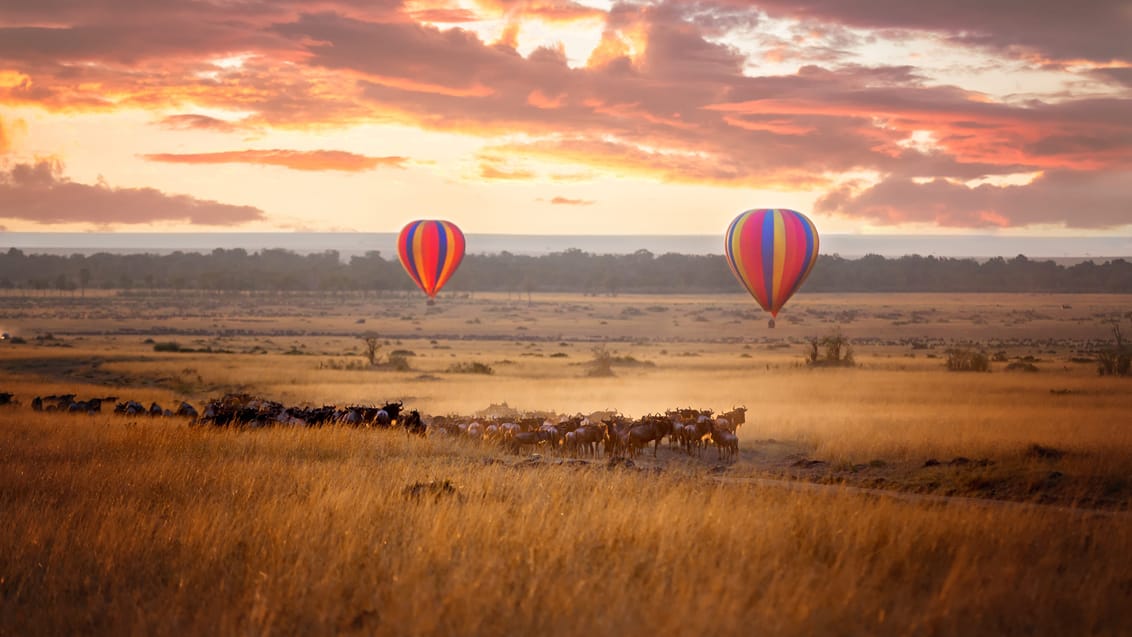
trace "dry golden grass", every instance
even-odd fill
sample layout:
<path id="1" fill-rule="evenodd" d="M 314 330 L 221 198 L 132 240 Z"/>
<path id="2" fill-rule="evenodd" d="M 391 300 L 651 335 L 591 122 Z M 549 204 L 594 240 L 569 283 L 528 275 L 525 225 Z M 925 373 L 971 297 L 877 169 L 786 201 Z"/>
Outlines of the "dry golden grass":
<path id="1" fill-rule="evenodd" d="M 14 393 L 25 405 L 0 408 L 0 635 L 111 634 L 797 634 L 1128 634 L 1132 626 L 1132 564 L 1125 553 L 1132 535 L 1132 439 L 1129 380 L 1096 378 L 1092 366 L 1072 362 L 1088 340 L 1107 337 L 1101 319 L 1121 312 L 1128 299 L 1111 296 L 814 295 L 797 298 L 775 332 L 751 316 L 750 300 L 730 297 L 536 297 L 533 305 L 487 294 L 426 307 L 417 298 L 230 296 L 4 300 L 5 329 L 28 336 L 29 344 L 0 346 L 0 390 Z M 281 429 L 240 433 L 188 427 L 184 421 L 34 413 L 25 406 L 33 395 L 72 393 L 173 404 L 239 390 L 290 403 L 373 403 L 400 399 L 427 414 L 469 413 L 503 401 L 518 409 L 574 413 L 613 408 L 635 417 L 673 407 L 750 408 L 737 462 L 718 468 L 714 450 L 697 459 L 667 449 L 636 459 L 643 471 L 606 469 L 605 464 L 526 466 L 494 447 L 380 431 Z M 938 355 L 947 344 L 967 341 L 1039 360 L 1037 374 L 945 372 Z M 802 366 L 806 338 L 825 334 L 835 324 L 856 341 L 857 368 L 812 370 Z M 359 335 L 372 330 L 387 340 L 382 351 L 410 350 L 411 371 L 330 368 L 362 361 Z M 616 368 L 614 378 L 586 378 L 584 364 L 598 345 L 651 364 Z M 883 498 L 852 487 L 985 498 L 988 506 Z M 452 480 L 457 496 L 407 498 L 405 487 L 434 480 Z M 215 352 L 157 353 L 147 338 Z M 450 364 L 490 364 L 491 375 L 447 373 Z M 816 490 L 788 490 L 767 478 L 833 484 Z M 1058 505 L 1017 508 L 999 499 Z M 1034 444 L 1063 454 L 1059 458 L 1033 454 Z"/>
<path id="2" fill-rule="evenodd" d="M 332 429 L 239 433 L 202 430 L 162 421 L 125 422 L 110 417 L 66 418 L 7 413 L 1 419 L 8 443 L 0 449 L 0 499 L 5 521 L 0 540 L 0 633 L 15 635 L 102 634 L 624 634 L 1026 634 L 1123 634 L 1132 620 L 1132 577 L 1126 552 L 1132 533 L 1128 518 L 1050 510 L 916 505 L 839 492 L 807 493 L 717 482 L 701 475 L 548 466 L 525 468 L 483 463 L 482 453 L 449 442 L 409 439 L 399 433 Z M 437 479 L 452 479 L 457 495 L 406 497 L 407 485 Z"/>

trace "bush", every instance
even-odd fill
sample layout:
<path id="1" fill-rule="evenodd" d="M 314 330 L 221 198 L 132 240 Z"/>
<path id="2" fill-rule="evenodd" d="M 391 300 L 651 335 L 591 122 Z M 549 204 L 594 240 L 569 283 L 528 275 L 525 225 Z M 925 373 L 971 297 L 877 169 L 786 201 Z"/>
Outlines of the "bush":
<path id="1" fill-rule="evenodd" d="M 494 374 L 493 368 L 486 364 L 476 361 L 463 363 L 456 363 L 448 367 L 446 371 L 449 373 L 456 373 L 479 374 L 490 375 Z"/>
<path id="2" fill-rule="evenodd" d="M 1119 324 L 1115 322 L 1112 326 L 1112 331 L 1114 338 L 1114 344 L 1110 347 L 1097 353 L 1098 374 L 1102 376 L 1127 376 L 1132 370 L 1132 348 L 1125 343 Z"/>
<path id="3" fill-rule="evenodd" d="M 153 351 L 158 352 L 178 352 L 182 351 L 182 347 L 175 341 L 170 341 L 168 342 L 156 342 L 153 346 Z"/>
<path id="4" fill-rule="evenodd" d="M 986 372 L 990 371 L 989 358 L 985 353 L 973 350 L 953 348 L 946 351 L 947 357 L 946 366 L 949 371 L 963 371 Z"/>
<path id="5" fill-rule="evenodd" d="M 385 367 L 394 371 L 409 371 L 412 369 L 408 358 L 402 355 L 390 355 L 387 362 L 384 366 Z"/>
<path id="6" fill-rule="evenodd" d="M 806 363 L 811 366 L 818 367 L 851 367 L 855 365 L 852 347 L 847 337 L 843 335 L 839 329 L 835 330 L 823 338 L 810 338 L 810 350 L 806 358 Z"/>
<path id="7" fill-rule="evenodd" d="M 592 349 L 593 357 L 587 364 L 588 368 L 585 375 L 589 377 L 611 377 L 615 375 L 612 368 L 614 355 L 603 346 L 598 346 Z"/>

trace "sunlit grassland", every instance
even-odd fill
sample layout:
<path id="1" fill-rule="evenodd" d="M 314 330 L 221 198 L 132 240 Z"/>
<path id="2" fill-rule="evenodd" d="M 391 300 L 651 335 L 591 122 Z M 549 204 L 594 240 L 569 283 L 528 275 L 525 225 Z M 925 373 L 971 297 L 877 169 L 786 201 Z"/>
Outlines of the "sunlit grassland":
<path id="1" fill-rule="evenodd" d="M 809 634 L 1127 634 L 1132 628 L 1132 519 L 1132 433 L 1130 380 L 1097 377 L 1093 365 L 1076 361 L 1088 340 L 1108 338 L 1105 321 L 1126 311 L 1126 297 L 1054 295 L 800 295 L 773 331 L 743 297 L 587 297 L 535 294 L 534 301 L 483 294 L 426 307 L 422 300 L 366 296 L 198 295 L 5 305 L 4 325 L 30 342 L 0 345 L 0 388 L 24 403 L 0 410 L 0 635 L 131 634 Z M 549 451 L 535 467 L 493 445 L 346 428 L 227 431 L 188 426 L 187 420 L 32 412 L 27 403 L 35 395 L 115 396 L 174 408 L 179 400 L 200 404 L 231 390 L 292 404 L 376 404 L 397 399 L 427 415 L 468 414 L 502 402 L 519 410 L 572 414 L 612 408 L 634 418 L 672 408 L 749 409 L 735 463 L 721 463 L 713 450 L 694 458 L 666 448 L 636 458 L 638 470 L 563 464 Z M 944 350 L 954 344 L 1035 357 L 1038 373 L 945 371 Z M 837 329 L 854 339 L 856 368 L 812 369 L 803 364 L 807 340 Z M 393 351 L 407 352 L 408 371 L 368 366 L 360 338 L 377 335 L 383 362 Z M 585 375 L 598 346 L 622 359 L 611 378 Z M 447 479 L 456 493 L 413 499 L 403 492 L 412 484 Z M 977 496 L 981 503 L 892 498 L 888 493 Z M 816 481 L 830 487 L 790 490 L 766 479 Z M 455 373 L 452 364 L 488 364 L 492 375 Z M 196 351 L 154 351 L 168 341 Z"/>
<path id="2" fill-rule="evenodd" d="M 586 378 L 587 346 L 560 347 L 554 343 L 541 346 L 539 358 L 522 356 L 532 349 L 521 343 L 496 342 L 452 343 L 435 350 L 427 341 L 409 341 L 397 346 L 415 352 L 409 372 L 361 369 L 339 370 L 320 367 L 327 357 L 312 355 L 170 355 L 149 360 L 105 363 L 102 369 L 139 377 L 179 378 L 188 368 L 204 385 L 188 384 L 198 400 L 210 394 L 201 387 L 240 387 L 246 391 L 290 403 L 372 403 L 400 399 L 427 414 L 471 414 L 494 403 L 506 403 L 516 409 L 574 414 L 613 408 L 633 417 L 680 407 L 710 408 L 719 411 L 742 405 L 748 407 L 748 422 L 739 432 L 742 440 L 781 439 L 810 442 L 817 453 L 865 461 L 878 457 L 908 459 L 961 455 L 973 457 L 1000 456 L 1037 443 L 1073 451 L 1132 455 L 1132 431 L 1123 415 L 1132 409 L 1132 395 L 1123 379 L 1097 378 L 1090 368 L 1055 369 L 1039 374 L 959 374 L 946 372 L 938 359 L 910 359 L 859 355 L 860 366 L 852 369 L 810 369 L 801 364 L 803 346 L 787 350 L 745 350 L 731 345 L 696 345 L 696 356 L 683 356 L 680 347 L 619 347 L 615 351 L 652 365 L 619 367 L 612 378 Z M 458 361 L 481 361 L 493 367 L 493 375 L 448 373 L 449 366 Z M 566 358 L 547 358 L 544 353 L 567 352 Z"/>
<path id="3" fill-rule="evenodd" d="M 657 473 L 558 466 L 523 468 L 484 463 L 485 451 L 450 441 L 410 439 L 398 432 L 333 429 L 243 432 L 203 430 L 161 421 L 125 421 L 108 416 L 72 418 L 7 411 L 0 419 L 7 443 L 0 448 L 0 501 L 6 521 L 0 534 L 0 630 L 7 634 L 419 634 L 970 634 L 973 628 L 997 634 L 1119 634 L 1128 627 L 1132 581 L 1125 552 L 1132 535 L 1127 518 L 1063 511 L 921 505 L 866 497 L 847 492 L 805 493 L 714 481 L 698 472 Z M 451 479 L 457 493 L 413 499 L 403 491 L 414 482 Z"/>

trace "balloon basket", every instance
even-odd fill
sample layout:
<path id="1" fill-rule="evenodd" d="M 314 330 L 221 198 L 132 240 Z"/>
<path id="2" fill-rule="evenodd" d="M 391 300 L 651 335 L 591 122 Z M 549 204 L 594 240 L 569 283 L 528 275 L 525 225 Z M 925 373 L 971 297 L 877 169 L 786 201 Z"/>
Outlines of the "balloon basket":
<path id="1" fill-rule="evenodd" d="M 776 325 L 775 319 L 772 318 L 768 320 L 768 328 L 773 329 L 777 326 Z"/>

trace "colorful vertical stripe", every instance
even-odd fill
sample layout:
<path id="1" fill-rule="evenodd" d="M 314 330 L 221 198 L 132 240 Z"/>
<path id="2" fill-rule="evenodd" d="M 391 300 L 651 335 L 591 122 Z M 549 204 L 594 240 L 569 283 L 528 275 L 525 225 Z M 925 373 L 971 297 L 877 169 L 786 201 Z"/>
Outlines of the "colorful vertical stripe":
<path id="1" fill-rule="evenodd" d="M 398 251 L 401 264 L 419 288 L 431 298 L 442 288 L 459 266 L 465 251 L 465 239 L 460 229 L 451 222 L 440 220 L 419 220 L 408 223 L 401 231 L 398 242 Z"/>
<path id="2" fill-rule="evenodd" d="M 813 222 L 803 214 L 787 209 L 757 209 L 743 212 L 730 225 L 725 236 L 725 255 L 734 275 L 763 308 L 774 316 L 807 278 L 817 260 L 819 245 L 819 236 Z"/>

